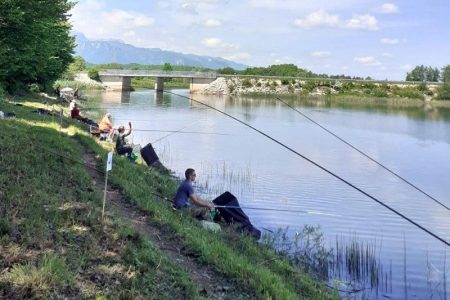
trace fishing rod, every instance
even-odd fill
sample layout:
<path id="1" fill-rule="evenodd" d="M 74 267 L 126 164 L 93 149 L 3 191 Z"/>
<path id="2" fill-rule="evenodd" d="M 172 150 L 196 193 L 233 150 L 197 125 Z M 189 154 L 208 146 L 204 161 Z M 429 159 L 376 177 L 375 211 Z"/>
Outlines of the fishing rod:
<path id="1" fill-rule="evenodd" d="M 197 124 L 203 120 L 198 120 L 197 122 L 191 123 L 185 126 L 178 130 L 172 132 L 150 143 L 152 144 L 156 143 L 177 133 L 179 133 L 183 131 L 185 129 L 192 126 Z"/>
<path id="2" fill-rule="evenodd" d="M 426 192 L 401 176 L 397 173 L 392 170 L 373 158 L 355 146 L 345 140 L 310 117 L 303 113 L 299 110 L 287 102 L 277 97 L 274 98 L 276 99 L 295 111 L 296 112 L 316 125 L 339 140 L 347 145 L 384 169 L 404 182 L 432 200 L 446 209 L 450 211 L 450 208 L 440 201 L 436 199 Z"/>
<path id="3" fill-rule="evenodd" d="M 209 132 L 193 131 L 189 131 L 171 130 L 167 130 L 149 129 L 133 129 L 133 131 L 142 132 L 169 132 L 178 133 L 195 134 L 214 135 L 224 135 L 222 136 L 232 135 L 227 133 L 213 132 Z"/>
<path id="4" fill-rule="evenodd" d="M 382 201 L 371 195 L 335 173 L 331 171 L 309 158 L 290 147 L 262 131 L 247 123 L 223 111 L 203 102 L 193 99 L 193 98 L 178 94 L 168 91 L 163 91 L 166 93 L 172 94 L 179 97 L 185 98 L 196 103 L 203 105 L 232 119 L 240 123 L 257 132 L 272 141 L 278 144 L 291 152 L 302 158 L 332 176 L 374 201 L 415 226 L 446 245 L 450 247 L 450 243 L 411 219 L 388 205 Z"/>
<path id="5" fill-rule="evenodd" d="M 227 206 L 215 205 L 214 208 L 220 208 L 241 209 L 256 210 L 267 211 L 286 212 L 295 213 L 312 214 L 330 216 L 338 217 L 342 217 L 341 215 L 326 213 L 321 212 L 317 211 L 294 210 L 286 209 L 265 208 L 257 207 L 236 206 Z"/>

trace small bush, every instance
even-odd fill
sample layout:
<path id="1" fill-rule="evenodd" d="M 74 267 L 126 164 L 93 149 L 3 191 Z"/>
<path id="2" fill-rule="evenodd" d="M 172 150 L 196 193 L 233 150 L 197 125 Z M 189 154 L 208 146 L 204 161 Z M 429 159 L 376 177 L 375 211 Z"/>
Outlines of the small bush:
<path id="1" fill-rule="evenodd" d="M 261 87 L 262 85 L 262 84 L 259 80 L 256 84 L 257 87 Z"/>
<path id="2" fill-rule="evenodd" d="M 30 83 L 29 90 L 34 93 L 39 93 L 41 90 L 39 85 L 35 83 L 31 84 Z"/>
<path id="3" fill-rule="evenodd" d="M 229 92 L 232 93 L 235 91 L 236 87 L 233 83 L 229 83 L 228 86 Z"/>
<path id="4" fill-rule="evenodd" d="M 428 91 L 428 87 L 426 83 L 420 83 L 417 87 L 417 88 L 419 91 L 424 92 Z"/>
<path id="5" fill-rule="evenodd" d="M 295 89 L 294 91 L 294 86 L 291 84 L 289 84 L 288 87 L 288 92 L 290 93 L 294 93 Z"/>
<path id="6" fill-rule="evenodd" d="M 89 78 L 91 78 L 93 80 L 100 81 L 100 78 L 98 70 L 94 68 L 88 70 L 88 74 Z"/>
<path id="7" fill-rule="evenodd" d="M 303 89 L 310 92 L 314 90 L 317 86 L 317 83 L 315 81 L 309 80 L 308 81 L 307 80 L 303 86 Z"/>
<path id="8" fill-rule="evenodd" d="M 282 85 L 288 85 L 290 82 L 290 80 L 286 79 L 282 79 L 281 82 Z"/>
<path id="9" fill-rule="evenodd" d="M 399 88 L 394 90 L 393 93 L 394 95 L 405 98 L 416 99 L 422 99 L 424 98 L 423 93 L 419 91 L 415 88 L 407 87 L 403 88 Z"/>
<path id="10" fill-rule="evenodd" d="M 450 100 L 450 84 L 445 84 L 439 88 L 437 92 L 437 98 L 440 100 Z"/>
<path id="11" fill-rule="evenodd" d="M 245 78 L 242 82 L 243 83 L 241 83 L 243 87 L 248 88 L 252 87 L 252 83 L 250 79 L 249 78 Z"/>

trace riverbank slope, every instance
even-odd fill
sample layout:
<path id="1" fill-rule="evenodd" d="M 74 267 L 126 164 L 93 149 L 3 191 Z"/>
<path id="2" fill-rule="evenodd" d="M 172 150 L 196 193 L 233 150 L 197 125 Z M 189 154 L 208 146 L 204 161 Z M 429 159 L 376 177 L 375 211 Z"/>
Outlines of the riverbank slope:
<path id="1" fill-rule="evenodd" d="M 260 245 L 248 237 L 238 235 L 231 229 L 214 234 L 202 228 L 199 223 L 183 213 L 172 211 L 170 204 L 160 197 L 171 198 L 177 186 L 171 177 L 149 170 L 146 166 L 132 164 L 122 157 L 115 157 L 113 169 L 109 175 L 110 182 L 105 223 L 101 221 L 101 183 L 106 157 L 111 144 L 100 144 L 89 136 L 84 124 L 56 116 L 32 113 L 37 108 L 60 110 L 59 106 L 51 99 L 32 99 L 28 97 L 19 100 L 19 105 L 0 101 L 0 110 L 15 113 L 16 119 L 0 119 L 1 140 L 0 155 L 1 213 L 0 240 L 0 265 L 3 271 L 0 276 L 1 297 L 14 298 L 82 297 L 87 298 L 102 296 L 113 297 L 188 299 L 212 298 L 275 299 L 337 299 L 321 284 L 291 265 L 286 258 L 275 253 L 271 248 Z M 89 170 L 99 173 L 97 178 Z M 135 218 L 141 220 L 136 226 Z"/>

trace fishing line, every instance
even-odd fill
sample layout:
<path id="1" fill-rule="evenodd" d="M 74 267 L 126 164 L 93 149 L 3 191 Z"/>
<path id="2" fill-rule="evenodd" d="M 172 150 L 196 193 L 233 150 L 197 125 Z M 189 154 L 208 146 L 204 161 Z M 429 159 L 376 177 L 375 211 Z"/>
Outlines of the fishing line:
<path id="1" fill-rule="evenodd" d="M 262 131 L 243 121 L 233 116 L 210 105 L 186 96 L 178 94 L 168 91 L 163 91 L 166 93 L 172 94 L 179 97 L 185 98 L 196 103 L 203 105 L 211 109 L 231 118 L 236 121 L 246 126 L 262 135 L 283 147 L 317 167 L 361 193 L 394 213 L 415 226 L 443 243 L 448 246 L 450 246 L 450 243 L 432 232 L 403 214 L 386 204 L 380 200 L 373 196 L 331 171 L 290 147 L 267 134 Z"/>
<path id="2" fill-rule="evenodd" d="M 187 125 L 176 131 L 170 133 L 162 137 L 157 139 L 150 143 L 153 144 L 162 140 L 170 136 L 180 132 L 185 129 L 192 126 L 197 124 L 204 120 L 198 120 L 197 122 L 191 123 Z"/>
<path id="3" fill-rule="evenodd" d="M 316 211 L 295 210 L 284 209 L 266 208 L 255 207 L 237 206 L 221 206 L 215 205 L 214 208 L 219 208 L 244 209 L 253 210 L 270 211 L 285 212 L 296 213 L 311 214 L 322 215 L 338 217 L 342 217 L 341 215 L 325 213 Z"/>
<path id="4" fill-rule="evenodd" d="M 214 132 L 210 132 L 192 131 L 188 131 L 172 130 L 168 130 L 150 129 L 133 129 L 135 128 L 131 129 L 134 131 L 143 132 L 170 132 L 177 133 L 196 134 L 215 135 L 222 135 L 224 136 L 231 135 L 233 134 L 226 133 Z"/>
<path id="5" fill-rule="evenodd" d="M 284 212 L 299 213 L 308 214 L 312 214 L 341 217 L 339 215 L 319 212 L 317 211 L 291 210 L 286 209 L 264 208 L 253 207 L 237 206 L 220 206 L 216 205 L 213 207 L 218 208 L 243 209 L 254 210 L 271 211 Z M 34 147 L 35 147 L 43 151 L 68 160 L 73 162 L 84 166 L 104 175 L 106 171 L 99 169 L 94 165 L 89 164 L 85 162 L 81 161 L 75 159 L 59 153 L 53 151 L 47 148 L 39 146 L 34 143 Z M 173 204 L 172 200 L 160 194 L 153 192 L 148 192 L 151 194 L 159 198 L 167 201 Z"/>
<path id="6" fill-rule="evenodd" d="M 296 112 L 313 123 L 318 126 L 322 129 L 336 138 L 364 156 L 384 169 L 421 193 L 427 197 L 448 210 L 450 210 L 450 208 L 427 193 L 389 168 L 384 165 L 373 158 L 355 146 L 345 140 L 316 121 L 285 101 L 278 97 L 274 97 L 276 99 L 295 111 Z"/>

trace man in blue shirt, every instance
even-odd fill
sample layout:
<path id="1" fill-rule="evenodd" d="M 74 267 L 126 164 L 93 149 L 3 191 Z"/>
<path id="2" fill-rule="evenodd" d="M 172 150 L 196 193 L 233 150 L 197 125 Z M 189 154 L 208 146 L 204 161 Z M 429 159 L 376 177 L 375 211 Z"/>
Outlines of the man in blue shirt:
<path id="1" fill-rule="evenodd" d="M 192 184 L 195 180 L 196 176 L 195 170 L 189 167 L 185 172 L 185 179 L 180 185 L 177 190 L 176 194 L 173 200 L 173 207 L 177 209 L 185 209 L 189 210 L 193 217 L 204 220 L 208 219 L 210 209 L 214 208 L 214 204 L 210 202 L 203 200 L 199 196 L 195 194 Z"/>

